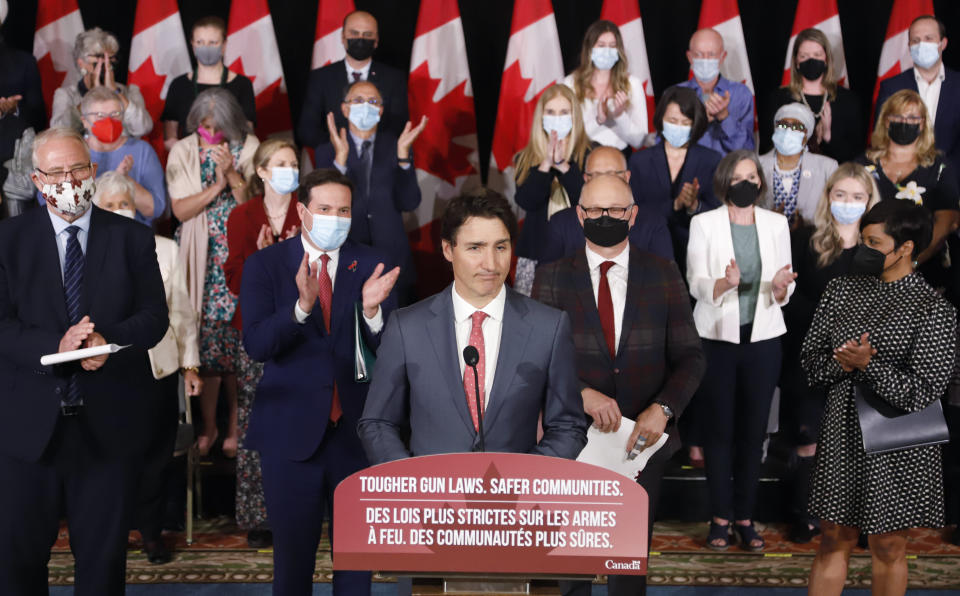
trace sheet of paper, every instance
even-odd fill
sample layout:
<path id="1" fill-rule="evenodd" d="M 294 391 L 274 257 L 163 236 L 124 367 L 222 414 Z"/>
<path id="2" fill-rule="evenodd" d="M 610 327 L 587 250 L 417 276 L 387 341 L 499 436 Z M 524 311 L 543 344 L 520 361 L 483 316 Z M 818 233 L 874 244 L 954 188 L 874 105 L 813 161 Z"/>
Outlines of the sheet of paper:
<path id="1" fill-rule="evenodd" d="M 115 344 L 106 344 L 99 346 L 60 353 L 49 354 L 42 356 L 40 361 L 43 366 L 55 365 L 103 355 L 115 353 L 130 346 L 122 346 Z"/>
<path id="2" fill-rule="evenodd" d="M 651 456 L 659 450 L 666 442 L 669 436 L 664 432 L 655 444 L 648 446 L 633 460 L 628 460 L 626 446 L 635 425 L 635 421 L 623 417 L 618 431 L 605 433 L 591 425 L 587 434 L 587 444 L 576 460 L 600 466 L 634 480 L 639 472 L 643 470 Z"/>

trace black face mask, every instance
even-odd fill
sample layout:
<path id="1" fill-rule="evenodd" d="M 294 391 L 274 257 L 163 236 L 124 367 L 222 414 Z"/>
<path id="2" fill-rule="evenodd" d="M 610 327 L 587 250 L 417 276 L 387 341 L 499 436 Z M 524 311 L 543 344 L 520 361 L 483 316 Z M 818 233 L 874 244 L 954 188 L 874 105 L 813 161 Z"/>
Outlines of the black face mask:
<path id="1" fill-rule="evenodd" d="M 352 58 L 359 61 L 364 61 L 371 57 L 374 52 L 376 42 L 372 39 L 362 38 L 348 38 L 347 41 L 346 53 Z"/>
<path id="2" fill-rule="evenodd" d="M 903 122 L 890 122 L 888 129 L 888 135 L 891 141 L 899 145 L 910 145 L 920 136 L 920 125 Z"/>
<path id="3" fill-rule="evenodd" d="M 797 68 L 801 75 L 806 79 L 812 81 L 817 79 L 827 71 L 827 65 L 825 61 L 813 58 L 811 58 L 797 64 Z"/>
<path id="4" fill-rule="evenodd" d="M 856 249 L 851 264 L 849 273 L 852 275 L 879 276 L 890 267 L 885 267 L 885 261 L 887 256 L 893 252 L 885 254 L 878 250 L 860 243 Z M 900 258 L 889 266 L 895 266 L 899 262 Z"/>
<path id="5" fill-rule="evenodd" d="M 727 194 L 728 200 L 736 206 L 742 208 L 748 207 L 756 203 L 757 198 L 759 194 L 759 186 L 748 180 L 743 180 L 729 187 Z"/>
<path id="6" fill-rule="evenodd" d="M 586 239 L 595 244 L 602 247 L 612 247 L 622 242 L 627 238 L 629 230 L 628 220 L 623 220 L 614 218 L 608 215 L 602 215 L 601 217 L 595 218 L 585 218 L 583 226 Z"/>

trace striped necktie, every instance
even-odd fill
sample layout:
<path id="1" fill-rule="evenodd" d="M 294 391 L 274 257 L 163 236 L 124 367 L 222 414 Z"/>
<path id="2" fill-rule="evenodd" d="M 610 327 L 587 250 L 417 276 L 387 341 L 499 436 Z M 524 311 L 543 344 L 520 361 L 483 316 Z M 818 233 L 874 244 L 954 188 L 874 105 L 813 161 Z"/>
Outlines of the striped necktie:
<path id="1" fill-rule="evenodd" d="M 78 239 L 79 227 L 72 225 L 66 228 L 68 235 L 65 253 L 64 268 L 64 287 L 67 312 L 70 326 L 77 324 L 82 319 L 80 301 L 83 289 L 83 276 L 84 256 Z M 83 401 L 78 381 L 78 373 L 73 373 L 68 381 L 67 394 L 61 405 L 73 406 L 82 405 Z"/>

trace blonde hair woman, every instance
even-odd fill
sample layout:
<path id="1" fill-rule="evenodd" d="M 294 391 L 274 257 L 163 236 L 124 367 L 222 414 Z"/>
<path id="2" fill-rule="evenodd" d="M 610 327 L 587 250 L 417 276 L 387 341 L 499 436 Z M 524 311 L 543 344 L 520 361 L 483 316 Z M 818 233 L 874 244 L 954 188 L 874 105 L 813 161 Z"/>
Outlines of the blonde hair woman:
<path id="1" fill-rule="evenodd" d="M 844 64 L 842 48 L 832 48 L 827 36 L 818 29 L 808 28 L 798 34 L 792 50 L 788 84 L 774 91 L 767 101 L 758 103 L 763 109 L 760 114 L 760 133 L 761 153 L 767 153 L 772 147 L 771 139 L 774 114 L 783 105 L 796 102 L 806 105 L 815 115 L 816 123 L 815 130 L 809 131 L 808 148 L 811 152 L 828 156 L 840 162 L 852 160 L 860 153 L 865 132 L 864 120 L 859 101 L 853 92 L 841 85 L 842 68 Z"/>
<path id="2" fill-rule="evenodd" d="M 515 202 L 527 212 L 516 250 L 518 258 L 514 288 L 528 296 L 532 286 L 534 269 L 547 240 L 547 222 L 553 213 L 578 204 L 582 180 L 581 172 L 589 144 L 585 134 L 576 96 L 569 87 L 555 84 L 545 90 L 535 108 L 528 144 L 515 158 L 516 184 Z"/>
<path id="3" fill-rule="evenodd" d="M 859 222 L 862 216 L 881 199 L 871 174 L 860 164 L 848 162 L 841 165 L 827 180 L 814 211 L 813 224 L 797 228 L 791 235 L 794 268 L 798 275 L 796 290 L 790 302 L 783 310 L 787 331 L 783 341 L 784 357 L 780 381 L 783 430 L 795 447 L 795 453 L 790 462 L 790 471 L 793 479 L 790 506 L 792 526 L 787 538 L 796 543 L 807 543 L 819 532 L 818 521 L 807 514 L 807 502 L 816 446 L 825 400 L 825 392 L 820 388 L 810 388 L 800 366 L 800 348 L 821 297 L 830 281 L 849 272 L 854 253 L 860 242 Z"/>
<path id="4" fill-rule="evenodd" d="M 620 31 L 612 21 L 600 20 L 592 24 L 585 33 L 581 49 L 579 67 L 564 79 L 563 83 L 574 90 L 581 110 L 585 131 L 589 139 L 601 145 L 612 146 L 622 150 L 631 146 L 639 149 L 648 130 L 648 119 L 645 93 L 641 82 L 638 77 L 631 75 Z"/>

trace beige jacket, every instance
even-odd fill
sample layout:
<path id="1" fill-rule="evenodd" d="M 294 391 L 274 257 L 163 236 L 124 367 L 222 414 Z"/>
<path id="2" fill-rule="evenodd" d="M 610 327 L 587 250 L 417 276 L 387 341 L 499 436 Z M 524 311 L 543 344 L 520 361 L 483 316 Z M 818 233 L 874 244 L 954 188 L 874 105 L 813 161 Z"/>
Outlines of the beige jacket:
<path id="1" fill-rule="evenodd" d="M 185 367 L 199 367 L 198 326 L 196 313 L 191 305 L 187 291 L 184 269 L 180 264 L 178 247 L 175 241 L 156 235 L 156 250 L 158 262 L 164 286 L 169 314 L 169 326 L 165 335 L 157 345 L 148 351 L 152 371 L 155 378 L 160 379 L 170 375 Z"/>
<path id="2" fill-rule="evenodd" d="M 180 255 L 191 303 L 196 313 L 202 312 L 204 280 L 207 256 L 208 232 L 205 210 L 182 224 L 180 242 Z M 171 204 L 178 200 L 198 193 L 203 190 L 201 179 L 199 155 L 199 137 L 194 133 L 178 141 L 172 148 L 168 156 L 165 176 Z M 260 142 L 254 135 L 248 135 L 245 140 L 239 158 L 238 169 L 248 181 L 254 175 L 253 156 Z"/>

